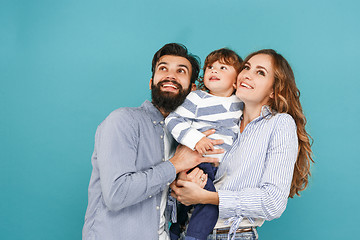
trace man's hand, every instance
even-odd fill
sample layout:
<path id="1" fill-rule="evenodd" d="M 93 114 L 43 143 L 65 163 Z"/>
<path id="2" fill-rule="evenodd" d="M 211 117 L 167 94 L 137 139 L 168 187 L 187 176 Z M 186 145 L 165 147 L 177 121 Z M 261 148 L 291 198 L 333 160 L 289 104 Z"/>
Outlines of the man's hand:
<path id="1" fill-rule="evenodd" d="M 169 160 L 174 166 L 176 170 L 176 173 L 183 172 L 181 171 L 186 171 L 196 166 L 201 163 L 206 162 L 213 163 L 214 165 L 218 165 L 219 161 L 217 158 L 203 157 L 196 151 L 192 151 L 192 150 L 185 146 L 179 145 L 176 151 L 174 156 Z M 224 153 L 224 149 L 215 149 L 207 151 L 207 155 Z M 202 133 L 206 136 L 208 136 L 216 132 L 212 129 L 204 132 Z M 220 140 L 212 140 L 214 146 L 215 145 L 222 144 L 223 140 L 218 139 Z"/>
<path id="2" fill-rule="evenodd" d="M 179 145 L 176 151 L 174 156 L 169 160 L 174 166 L 176 170 L 176 173 L 183 172 L 181 171 L 186 171 L 200 164 L 200 163 L 207 162 L 216 164 L 220 161 L 217 158 L 203 157 L 196 151 L 194 151 L 187 147 L 182 145 Z M 222 149 L 215 149 L 210 151 L 209 150 L 209 154 L 219 154 L 224 152 L 224 150 Z"/>

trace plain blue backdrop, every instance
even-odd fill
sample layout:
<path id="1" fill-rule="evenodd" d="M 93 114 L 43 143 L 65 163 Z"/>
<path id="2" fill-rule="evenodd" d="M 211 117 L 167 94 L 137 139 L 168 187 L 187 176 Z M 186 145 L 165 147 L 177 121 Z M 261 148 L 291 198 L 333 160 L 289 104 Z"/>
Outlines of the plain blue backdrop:
<path id="1" fill-rule="evenodd" d="M 360 109 L 358 101 L 360 82 L 359 72 L 360 36 L 359 1 L 340 1 L 217 0 L 147 1 L 43 0 L 0 0 L 0 133 L 1 137 L 0 184 L 0 239 L 56 240 L 69 239 L 80 239 L 87 202 L 87 189 L 92 169 L 90 159 L 93 149 L 95 131 L 98 124 L 114 109 L 125 106 L 137 106 L 150 97 L 148 85 L 151 75 L 151 62 L 153 54 L 167 42 L 177 42 L 185 44 L 191 52 L 200 56 L 202 60 L 213 50 L 223 47 L 229 47 L 235 50 L 243 57 L 253 51 L 264 48 L 274 48 L 284 55 L 292 65 L 301 94 L 302 103 L 308 122 L 307 129 L 314 139 L 313 150 L 316 163 L 312 168 L 313 175 L 308 188 L 301 196 L 289 200 L 288 206 L 281 218 L 264 224 L 259 231 L 260 239 L 356 239 L 359 222 L 359 175 L 360 169 L 358 147 Z"/>

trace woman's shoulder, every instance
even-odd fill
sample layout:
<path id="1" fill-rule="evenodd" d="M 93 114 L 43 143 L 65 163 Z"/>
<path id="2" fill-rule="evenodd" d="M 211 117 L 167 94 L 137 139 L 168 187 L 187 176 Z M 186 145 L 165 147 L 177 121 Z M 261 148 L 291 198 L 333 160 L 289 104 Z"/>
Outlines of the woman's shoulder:
<path id="1" fill-rule="evenodd" d="M 286 113 L 276 113 L 276 114 L 271 117 L 271 118 L 273 121 L 275 126 L 280 127 L 296 128 L 296 124 L 294 119 L 290 114 Z"/>

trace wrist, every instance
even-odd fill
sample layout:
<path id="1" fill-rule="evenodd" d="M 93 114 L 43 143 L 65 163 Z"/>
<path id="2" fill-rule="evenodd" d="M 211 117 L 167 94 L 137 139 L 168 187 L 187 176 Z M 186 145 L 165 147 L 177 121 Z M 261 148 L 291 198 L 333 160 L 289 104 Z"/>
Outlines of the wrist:
<path id="1" fill-rule="evenodd" d="M 176 174 L 177 174 L 182 171 L 184 170 L 181 170 L 176 157 L 175 155 L 174 158 L 173 156 L 170 160 L 169 158 L 169 162 L 171 162 L 175 169 Z"/>
<path id="2" fill-rule="evenodd" d="M 204 194 L 202 194 L 200 201 L 201 204 L 206 204 L 219 205 L 219 197 L 218 192 L 214 192 L 203 189 L 204 190 Z"/>

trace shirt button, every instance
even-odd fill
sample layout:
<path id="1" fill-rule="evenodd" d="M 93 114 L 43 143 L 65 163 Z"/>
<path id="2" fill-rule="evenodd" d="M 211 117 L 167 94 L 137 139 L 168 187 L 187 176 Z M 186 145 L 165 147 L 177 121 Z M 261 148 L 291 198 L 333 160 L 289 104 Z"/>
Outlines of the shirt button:
<path id="1" fill-rule="evenodd" d="M 153 124 L 156 124 L 156 121 L 153 121 Z"/>
<path id="2" fill-rule="evenodd" d="M 161 134 L 160 138 L 163 139 L 163 136 Z"/>
<path id="3" fill-rule="evenodd" d="M 156 206 L 156 209 L 159 210 L 161 208 L 158 206 Z"/>
<path id="4" fill-rule="evenodd" d="M 165 158 L 162 158 L 162 161 L 165 161 Z"/>
<path id="5" fill-rule="evenodd" d="M 167 185 L 168 186 L 171 184 L 168 182 Z"/>
<path id="6" fill-rule="evenodd" d="M 162 124 L 164 124 L 164 122 L 162 121 L 159 122 Z"/>
<path id="7" fill-rule="evenodd" d="M 149 198 L 153 197 L 151 196 L 150 194 Z"/>

